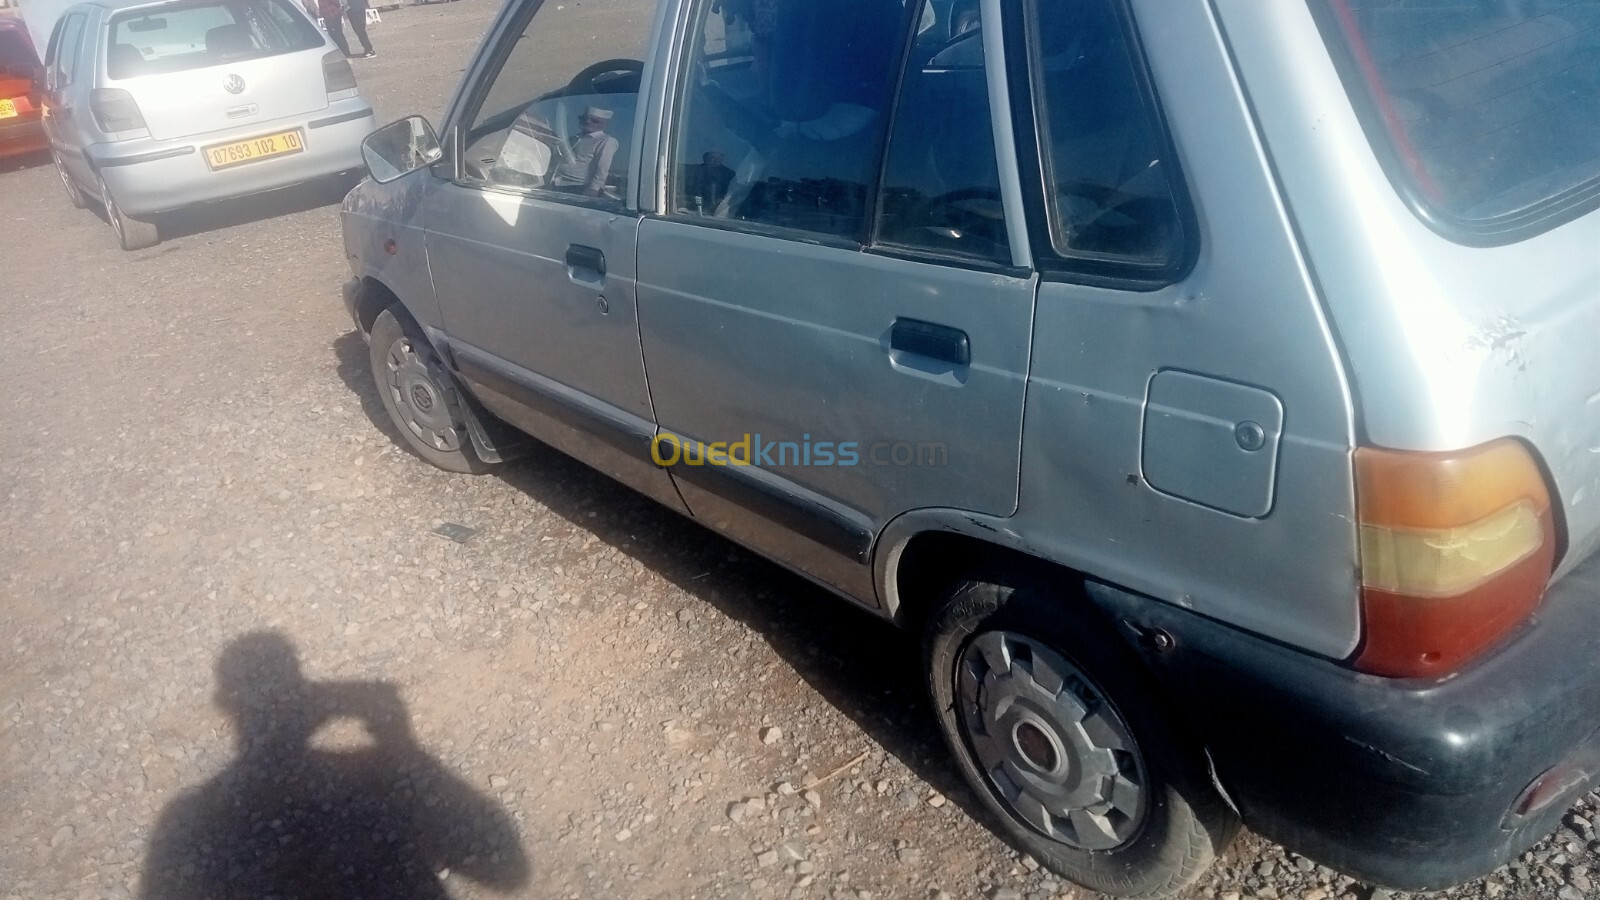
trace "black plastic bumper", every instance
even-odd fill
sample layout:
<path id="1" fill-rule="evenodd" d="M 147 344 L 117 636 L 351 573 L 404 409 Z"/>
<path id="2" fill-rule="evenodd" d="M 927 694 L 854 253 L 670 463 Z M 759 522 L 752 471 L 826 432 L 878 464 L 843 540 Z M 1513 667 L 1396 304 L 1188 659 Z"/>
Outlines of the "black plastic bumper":
<path id="1" fill-rule="evenodd" d="M 1554 586 L 1535 620 L 1505 647 L 1472 668 L 1440 682 L 1418 683 L 1375 678 L 1244 633 L 1172 606 L 1101 585 L 1090 585 L 1091 594 L 1118 622 L 1208 746 L 1219 780 L 1252 829 L 1336 870 L 1394 889 L 1421 890 L 1449 886 L 1488 873 L 1549 833 L 1600 771 L 1600 557 L 1589 561 Z M 1513 811 L 1528 787 L 1553 769 L 1563 773 L 1555 799 L 1522 816 Z M 1150 640 L 1157 629 L 1175 640 Z"/>

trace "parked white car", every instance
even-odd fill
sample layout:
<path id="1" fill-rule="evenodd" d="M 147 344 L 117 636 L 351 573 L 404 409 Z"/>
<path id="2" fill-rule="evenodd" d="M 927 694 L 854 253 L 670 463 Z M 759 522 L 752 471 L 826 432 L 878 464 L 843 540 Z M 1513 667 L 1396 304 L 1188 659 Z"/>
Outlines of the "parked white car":
<path id="1" fill-rule="evenodd" d="M 46 53 L 46 127 L 56 168 L 73 204 L 82 208 L 90 195 L 100 201 L 125 251 L 158 244 L 157 214 L 196 204 L 239 197 L 356 171 L 362 167 L 361 141 L 375 126 L 371 106 L 361 95 L 348 61 L 296 3 L 285 0 L 108 0 L 69 6 L 53 29 Z"/>

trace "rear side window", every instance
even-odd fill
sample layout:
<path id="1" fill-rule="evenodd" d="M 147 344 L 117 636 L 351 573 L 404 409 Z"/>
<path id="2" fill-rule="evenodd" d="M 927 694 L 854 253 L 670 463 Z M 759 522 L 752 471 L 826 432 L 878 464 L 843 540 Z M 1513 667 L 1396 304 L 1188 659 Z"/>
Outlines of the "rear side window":
<path id="1" fill-rule="evenodd" d="M 75 76 L 75 71 L 83 36 L 84 15 L 79 13 L 67 16 L 58 27 L 54 37 L 52 53 L 54 57 L 50 74 L 52 89 L 62 89 L 71 85 Z"/>
<path id="2" fill-rule="evenodd" d="M 1503 243 L 1547 229 L 1593 207 L 1600 194 L 1600 0 L 1479 0 L 1469 3 L 1441 3 L 1416 0 L 1311 0 L 1348 88 L 1393 179 L 1404 193 L 1451 236 L 1472 243 Z"/>
<path id="3" fill-rule="evenodd" d="M 107 72 L 112 79 L 134 78 L 143 75 L 172 73 L 322 47 L 322 38 L 315 26 L 280 0 L 238 0 L 234 2 L 193 2 L 120 14 L 111 21 Z"/>
<path id="4" fill-rule="evenodd" d="M 1121 0 L 1034 1 L 1027 4 L 1029 55 L 1037 124 L 1046 177 L 1045 203 L 1054 251 L 1067 259 L 1140 280 L 1169 280 L 1186 264 L 1188 245 L 1174 184 L 1179 180 L 1170 149 Z"/>

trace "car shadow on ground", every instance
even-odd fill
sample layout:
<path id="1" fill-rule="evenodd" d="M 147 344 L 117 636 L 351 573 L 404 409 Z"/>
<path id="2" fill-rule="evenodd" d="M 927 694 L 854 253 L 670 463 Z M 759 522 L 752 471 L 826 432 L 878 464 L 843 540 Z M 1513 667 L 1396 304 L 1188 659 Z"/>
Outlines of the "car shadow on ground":
<path id="1" fill-rule="evenodd" d="M 22 154 L 10 155 L 0 155 L 0 175 L 51 164 L 51 158 L 47 150 L 40 150 Z"/>
<path id="2" fill-rule="evenodd" d="M 991 831 L 1003 833 L 960 776 L 939 733 L 925 690 L 918 639 L 703 527 L 685 523 L 680 515 L 544 444 L 534 442 L 526 457 L 498 468 L 494 475 L 576 526 L 586 530 L 716 610 L 749 626 L 831 705 L 852 719 L 871 739 Z M 364 414 L 391 440 L 405 448 L 377 395 L 370 371 L 367 345 L 354 330 L 334 343 L 340 377 L 359 399 Z M 840 764 L 851 756 L 841 748 Z"/>
<path id="3" fill-rule="evenodd" d="M 449 900 L 440 871 L 503 891 L 528 883 L 531 865 L 513 821 L 495 801 L 481 795 L 419 746 L 413 738 L 409 715 L 396 687 L 388 682 L 308 681 L 303 677 L 293 644 L 280 632 L 262 631 L 238 637 L 222 649 L 217 661 L 215 702 L 232 720 L 237 755 L 223 772 L 168 804 L 153 829 L 143 870 L 140 900 L 205 900 L 212 897 L 381 898 L 388 900 Z M 343 733 L 333 728 L 335 747 L 314 738 L 333 723 L 352 725 Z"/>
<path id="4" fill-rule="evenodd" d="M 357 181 L 354 176 L 335 179 L 324 179 L 244 197 L 210 203 L 162 214 L 156 219 L 162 240 L 169 241 L 252 223 L 285 217 L 340 203 Z M 103 216 L 103 212 L 97 204 L 92 207 Z"/>

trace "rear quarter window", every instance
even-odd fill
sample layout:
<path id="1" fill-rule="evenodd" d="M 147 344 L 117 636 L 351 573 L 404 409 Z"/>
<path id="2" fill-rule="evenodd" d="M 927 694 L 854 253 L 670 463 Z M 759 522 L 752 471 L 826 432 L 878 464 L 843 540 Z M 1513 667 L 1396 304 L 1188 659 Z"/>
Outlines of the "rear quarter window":
<path id="1" fill-rule="evenodd" d="M 1430 223 L 1450 237 L 1470 244 L 1502 244 L 1539 233 L 1600 206 L 1600 0 L 1478 0 L 1444 3 L 1433 0 L 1310 0 L 1370 137 L 1398 187 Z"/>
<path id="2" fill-rule="evenodd" d="M 194 2 L 121 13 L 111 21 L 107 73 L 115 80 L 143 75 L 172 73 L 322 47 L 323 41 L 315 26 L 280 0 L 231 0 L 227 2 Z"/>

